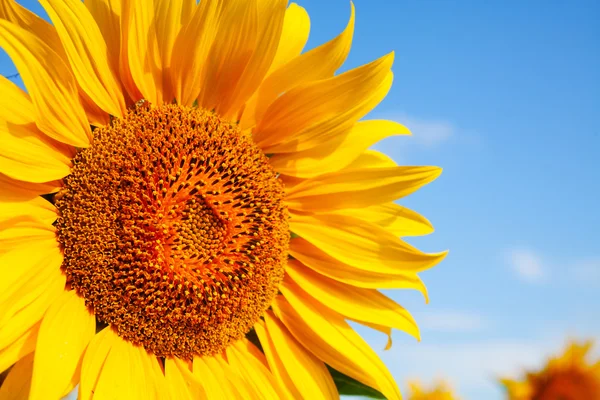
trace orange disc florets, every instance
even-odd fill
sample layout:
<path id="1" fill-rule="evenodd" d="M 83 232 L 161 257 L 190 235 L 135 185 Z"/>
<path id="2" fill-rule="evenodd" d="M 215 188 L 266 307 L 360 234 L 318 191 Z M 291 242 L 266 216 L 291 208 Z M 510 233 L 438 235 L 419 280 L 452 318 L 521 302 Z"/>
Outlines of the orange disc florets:
<path id="1" fill-rule="evenodd" d="M 93 145 L 76 155 L 71 174 L 65 180 L 65 190 L 55 202 L 58 209 L 57 234 L 64 251 L 63 266 L 71 284 L 86 301 L 99 320 L 109 324 L 125 339 L 141 345 L 158 356 L 190 357 L 194 354 L 206 355 L 216 353 L 248 332 L 273 299 L 283 276 L 289 238 L 287 212 L 283 200 L 283 187 L 265 156 L 249 137 L 235 126 L 204 110 L 173 105 L 152 108 L 144 104 L 109 126 L 95 130 Z"/>

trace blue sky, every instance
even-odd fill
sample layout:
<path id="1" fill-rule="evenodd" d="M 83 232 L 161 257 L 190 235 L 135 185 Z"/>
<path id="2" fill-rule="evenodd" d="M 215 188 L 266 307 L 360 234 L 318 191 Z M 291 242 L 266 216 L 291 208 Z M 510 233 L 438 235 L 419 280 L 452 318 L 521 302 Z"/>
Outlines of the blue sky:
<path id="1" fill-rule="evenodd" d="M 432 236 L 410 240 L 427 251 L 450 250 L 448 258 L 438 267 L 423 274 L 432 301 L 426 306 L 418 293 L 390 291 L 390 295 L 412 311 L 423 329 L 421 344 L 398 331 L 392 350 L 380 353 L 404 389 L 407 378 L 428 380 L 440 376 L 450 381 L 464 399 L 502 399 L 502 392 L 493 380 L 496 374 L 518 374 L 522 366 L 538 366 L 544 357 L 560 349 L 566 337 L 600 337 L 599 301 L 600 277 L 600 213 L 596 207 L 600 193 L 600 168 L 596 162 L 600 147 L 600 130 L 597 117 L 600 106 L 600 4 L 596 1 L 530 1 L 504 0 L 476 1 L 356 0 L 357 18 L 353 48 L 344 69 L 359 66 L 392 50 L 396 52 L 394 87 L 386 99 L 369 117 L 401 121 L 413 130 L 413 137 L 394 137 L 377 146 L 403 165 L 435 164 L 445 168 L 439 180 L 400 202 L 428 216 L 437 229 Z M 337 35 L 346 24 L 350 9 L 348 0 L 297 0 L 311 15 L 312 27 L 309 49 Z M 386 339 L 361 329 L 368 341 L 381 350 Z M 0 72 L 8 76 L 16 71 L 2 54 Z M 31 1 L 20 2 L 37 12 L 40 6 Z"/>

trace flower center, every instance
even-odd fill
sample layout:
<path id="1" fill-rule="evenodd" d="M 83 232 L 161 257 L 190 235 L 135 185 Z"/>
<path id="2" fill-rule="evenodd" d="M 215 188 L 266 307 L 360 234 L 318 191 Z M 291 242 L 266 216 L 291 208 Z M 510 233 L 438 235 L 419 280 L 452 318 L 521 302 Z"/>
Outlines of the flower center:
<path id="1" fill-rule="evenodd" d="M 105 128 L 95 129 L 93 145 L 74 157 L 72 172 L 65 180 L 65 189 L 56 200 L 59 216 L 56 225 L 58 239 L 64 251 L 63 268 L 71 284 L 84 299 L 99 320 L 109 324 L 126 340 L 141 345 L 158 356 L 175 356 L 189 359 L 193 354 L 208 355 L 221 351 L 231 342 L 244 336 L 267 308 L 276 294 L 283 276 L 289 241 L 288 216 L 283 200 L 283 186 L 265 156 L 247 134 L 208 111 L 174 105 L 152 108 L 145 103 Z"/>

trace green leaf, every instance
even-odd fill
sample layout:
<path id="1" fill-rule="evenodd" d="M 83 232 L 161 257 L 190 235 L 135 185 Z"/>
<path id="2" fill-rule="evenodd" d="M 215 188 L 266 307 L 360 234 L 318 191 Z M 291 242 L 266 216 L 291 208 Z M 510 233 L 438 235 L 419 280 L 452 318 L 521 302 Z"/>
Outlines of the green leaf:
<path id="1" fill-rule="evenodd" d="M 332 377 L 340 395 L 361 396 L 376 399 L 385 399 L 385 397 L 378 391 L 354 379 L 343 374 L 327 365 L 327 367 Z"/>

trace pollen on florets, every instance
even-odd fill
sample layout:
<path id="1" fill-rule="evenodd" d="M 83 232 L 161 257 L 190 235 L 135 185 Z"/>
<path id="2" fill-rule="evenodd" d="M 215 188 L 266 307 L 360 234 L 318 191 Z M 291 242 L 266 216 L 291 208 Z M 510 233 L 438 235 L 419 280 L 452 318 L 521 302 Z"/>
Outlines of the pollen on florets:
<path id="1" fill-rule="evenodd" d="M 195 354 L 208 355 L 221 351 L 232 341 L 244 336 L 268 307 L 283 277 L 289 241 L 288 216 L 283 199 L 283 186 L 266 157 L 247 135 L 236 126 L 205 110 L 172 105 L 153 108 L 144 103 L 109 126 L 96 129 L 92 146 L 82 151 L 74 158 L 72 172 L 65 180 L 65 188 L 56 202 L 59 214 L 56 226 L 58 239 L 64 253 L 63 268 L 71 284 L 84 299 L 99 321 L 109 324 L 126 340 L 141 345 L 156 355 L 189 358 Z"/>

